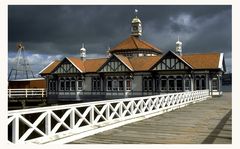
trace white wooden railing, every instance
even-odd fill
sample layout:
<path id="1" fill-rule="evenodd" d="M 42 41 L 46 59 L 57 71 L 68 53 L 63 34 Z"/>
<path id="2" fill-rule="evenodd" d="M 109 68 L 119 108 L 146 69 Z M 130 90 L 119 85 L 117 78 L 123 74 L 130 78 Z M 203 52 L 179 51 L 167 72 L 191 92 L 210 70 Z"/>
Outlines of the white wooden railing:
<path id="1" fill-rule="evenodd" d="M 23 88 L 21 89 L 8 89 L 8 97 L 11 98 L 22 98 L 37 97 L 46 97 L 46 89 L 42 88 Z"/>
<path id="2" fill-rule="evenodd" d="M 77 134 L 92 130 L 99 129 L 103 127 L 103 126 L 107 126 L 122 122 L 123 121 L 127 121 L 141 117 L 147 117 L 147 115 L 164 113 L 165 112 L 188 105 L 188 104 L 198 102 L 207 99 L 209 96 L 209 90 L 200 90 L 198 91 L 185 92 L 177 93 L 160 95 L 141 97 L 137 97 L 124 99 L 108 100 L 98 102 L 94 102 L 75 104 L 29 109 L 9 111 L 8 114 L 8 121 L 9 141 L 13 143 L 39 143 L 46 142 L 63 137 L 72 136 L 77 133 Z"/>

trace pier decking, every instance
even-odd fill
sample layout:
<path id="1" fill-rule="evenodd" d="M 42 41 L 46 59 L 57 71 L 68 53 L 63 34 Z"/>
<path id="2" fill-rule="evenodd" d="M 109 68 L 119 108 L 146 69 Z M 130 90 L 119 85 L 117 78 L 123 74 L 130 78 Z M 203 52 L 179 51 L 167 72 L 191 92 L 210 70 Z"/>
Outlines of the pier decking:
<path id="1" fill-rule="evenodd" d="M 110 130 L 91 136 L 70 142 L 69 144 L 134 144 L 202 144 L 232 144 L 232 130 L 231 111 L 232 107 L 231 96 L 231 92 L 226 92 L 223 96 L 217 97 L 194 104 L 160 115 L 147 119 L 133 123 Z"/>

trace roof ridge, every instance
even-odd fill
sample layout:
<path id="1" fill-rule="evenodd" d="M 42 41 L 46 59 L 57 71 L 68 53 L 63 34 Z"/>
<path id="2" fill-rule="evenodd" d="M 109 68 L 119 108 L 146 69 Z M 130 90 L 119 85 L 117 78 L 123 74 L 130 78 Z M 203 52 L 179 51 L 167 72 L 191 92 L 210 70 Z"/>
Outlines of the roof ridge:
<path id="1" fill-rule="evenodd" d="M 140 39 L 142 43 L 151 48 L 155 50 L 159 50 L 160 52 L 160 49 L 154 46 L 146 41 Z"/>
<path id="2" fill-rule="evenodd" d="M 134 36 L 131 36 L 131 38 L 133 41 L 137 49 L 139 48 L 136 43 L 135 38 Z"/>
<path id="3" fill-rule="evenodd" d="M 207 53 L 192 53 L 184 54 L 181 56 L 194 55 L 199 55 L 212 54 L 219 54 L 223 52 L 209 52 Z"/>

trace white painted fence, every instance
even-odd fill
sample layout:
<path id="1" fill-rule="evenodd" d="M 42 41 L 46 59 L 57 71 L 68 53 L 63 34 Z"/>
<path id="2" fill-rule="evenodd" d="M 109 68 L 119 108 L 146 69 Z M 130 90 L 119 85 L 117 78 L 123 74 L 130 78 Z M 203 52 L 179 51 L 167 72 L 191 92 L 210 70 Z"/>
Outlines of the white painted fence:
<path id="1" fill-rule="evenodd" d="M 44 143 L 59 139 L 60 138 L 72 136 L 77 134 L 95 130 L 122 122 L 127 121 L 141 117 L 147 118 L 147 115 L 164 113 L 164 112 L 185 106 L 191 103 L 199 102 L 199 101 L 207 99 L 209 96 L 209 90 L 200 90 L 196 91 L 168 94 L 151 96 L 122 99 L 110 100 L 95 102 L 84 103 L 38 108 L 20 110 L 8 111 L 8 121 L 9 141 L 15 143 Z"/>
<path id="2" fill-rule="evenodd" d="M 46 89 L 42 88 L 23 88 L 21 89 L 8 89 L 8 97 L 11 98 L 22 98 L 37 97 L 46 97 Z"/>

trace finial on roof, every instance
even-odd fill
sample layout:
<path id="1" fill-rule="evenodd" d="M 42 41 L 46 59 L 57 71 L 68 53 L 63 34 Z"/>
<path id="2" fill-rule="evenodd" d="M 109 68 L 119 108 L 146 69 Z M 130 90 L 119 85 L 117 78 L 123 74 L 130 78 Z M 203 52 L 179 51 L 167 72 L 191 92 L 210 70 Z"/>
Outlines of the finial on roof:
<path id="1" fill-rule="evenodd" d="M 108 57 L 112 56 L 111 55 L 110 50 L 111 50 L 110 46 L 108 46 L 107 51 L 108 52 L 106 52 Z"/>
<path id="2" fill-rule="evenodd" d="M 86 50 L 84 46 L 84 43 L 82 43 L 82 48 L 80 50 L 80 58 L 84 60 L 86 57 Z"/>
<path id="3" fill-rule="evenodd" d="M 181 56 L 182 54 L 182 43 L 179 39 L 180 39 L 178 34 L 178 40 L 176 43 L 176 52 L 179 53 L 177 54 Z"/>
<path id="4" fill-rule="evenodd" d="M 135 11 L 135 16 L 137 17 L 138 10 L 136 8 Z"/>

